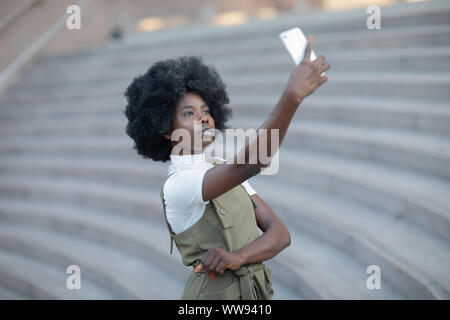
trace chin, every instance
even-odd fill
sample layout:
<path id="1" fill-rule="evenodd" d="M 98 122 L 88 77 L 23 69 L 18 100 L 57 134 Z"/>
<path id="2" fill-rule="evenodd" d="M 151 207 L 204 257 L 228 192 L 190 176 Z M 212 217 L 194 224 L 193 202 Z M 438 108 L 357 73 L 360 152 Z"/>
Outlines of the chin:
<path id="1" fill-rule="evenodd" d="M 215 141 L 215 136 L 212 136 L 212 138 L 205 141 L 203 141 L 202 146 L 205 147 L 206 147 L 211 144 Z"/>

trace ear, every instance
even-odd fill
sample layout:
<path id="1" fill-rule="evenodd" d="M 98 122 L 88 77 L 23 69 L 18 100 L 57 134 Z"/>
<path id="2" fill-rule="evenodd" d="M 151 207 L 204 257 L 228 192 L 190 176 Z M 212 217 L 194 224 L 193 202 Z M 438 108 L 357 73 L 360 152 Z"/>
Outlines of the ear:
<path id="1" fill-rule="evenodd" d="M 165 134 L 163 136 L 164 138 L 170 140 L 171 138 L 171 131 L 170 130 Z"/>

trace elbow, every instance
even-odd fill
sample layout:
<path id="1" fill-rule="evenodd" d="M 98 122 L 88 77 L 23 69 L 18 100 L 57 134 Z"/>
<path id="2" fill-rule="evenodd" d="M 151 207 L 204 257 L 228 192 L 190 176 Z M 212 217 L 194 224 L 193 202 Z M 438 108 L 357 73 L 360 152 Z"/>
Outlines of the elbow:
<path id="1" fill-rule="evenodd" d="M 277 248 L 278 252 L 279 252 L 290 246 L 291 242 L 291 238 L 290 233 L 287 227 L 280 221 L 276 222 L 273 227 L 277 237 L 274 243 Z"/>
<path id="2" fill-rule="evenodd" d="M 270 162 L 264 163 L 257 159 L 256 163 L 252 163 L 242 162 L 243 161 L 239 159 L 237 154 L 234 159 L 234 163 L 236 167 L 236 170 L 241 170 L 241 171 L 245 177 L 246 180 L 261 173 L 261 171 L 267 167 L 272 163 Z"/>
<path id="3" fill-rule="evenodd" d="M 289 229 L 288 231 L 287 227 L 284 227 L 283 234 L 283 239 L 282 241 L 283 245 L 283 249 L 289 247 L 291 243 L 291 239 Z"/>
<path id="4" fill-rule="evenodd" d="M 242 164 L 236 163 L 238 164 L 235 164 L 237 170 L 240 170 L 242 173 L 242 175 L 245 179 L 246 180 L 260 173 L 261 169 L 261 167 L 257 164 Z"/>
<path id="5" fill-rule="evenodd" d="M 291 238 L 289 230 L 286 228 L 286 234 L 287 232 L 286 239 L 287 237 L 286 242 L 286 246 L 284 247 L 286 247 L 290 246 L 291 242 Z"/>

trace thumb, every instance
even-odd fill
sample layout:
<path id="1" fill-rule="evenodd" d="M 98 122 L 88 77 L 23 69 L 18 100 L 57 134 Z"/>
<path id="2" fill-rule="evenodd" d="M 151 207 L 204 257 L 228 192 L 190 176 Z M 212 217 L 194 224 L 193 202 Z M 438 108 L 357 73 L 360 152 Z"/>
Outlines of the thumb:
<path id="1" fill-rule="evenodd" d="M 201 263 L 194 268 L 194 273 L 198 273 L 200 270 L 204 270 L 206 274 L 212 278 L 214 280 L 216 279 L 215 275 L 212 273 L 210 273 L 204 268 L 202 263 Z"/>

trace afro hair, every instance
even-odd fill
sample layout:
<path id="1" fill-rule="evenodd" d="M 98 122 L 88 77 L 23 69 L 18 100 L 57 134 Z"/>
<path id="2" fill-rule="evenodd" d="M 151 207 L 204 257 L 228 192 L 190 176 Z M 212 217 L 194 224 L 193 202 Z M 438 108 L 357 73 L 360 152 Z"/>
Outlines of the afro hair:
<path id="1" fill-rule="evenodd" d="M 127 99 L 127 105 L 124 113 L 128 120 L 125 132 L 131 137 L 135 144 L 133 148 L 145 159 L 165 162 L 170 160 L 171 146 L 170 141 L 162 136 L 171 128 L 178 102 L 188 91 L 198 94 L 208 105 L 215 123 L 215 128 L 222 132 L 227 128 L 226 123 L 232 114 L 232 110 L 227 106 L 229 100 L 225 85 L 214 67 L 205 65 L 200 56 L 183 56 L 176 59 L 169 59 L 156 62 L 148 69 L 146 73 L 135 78 L 124 93 Z"/>

